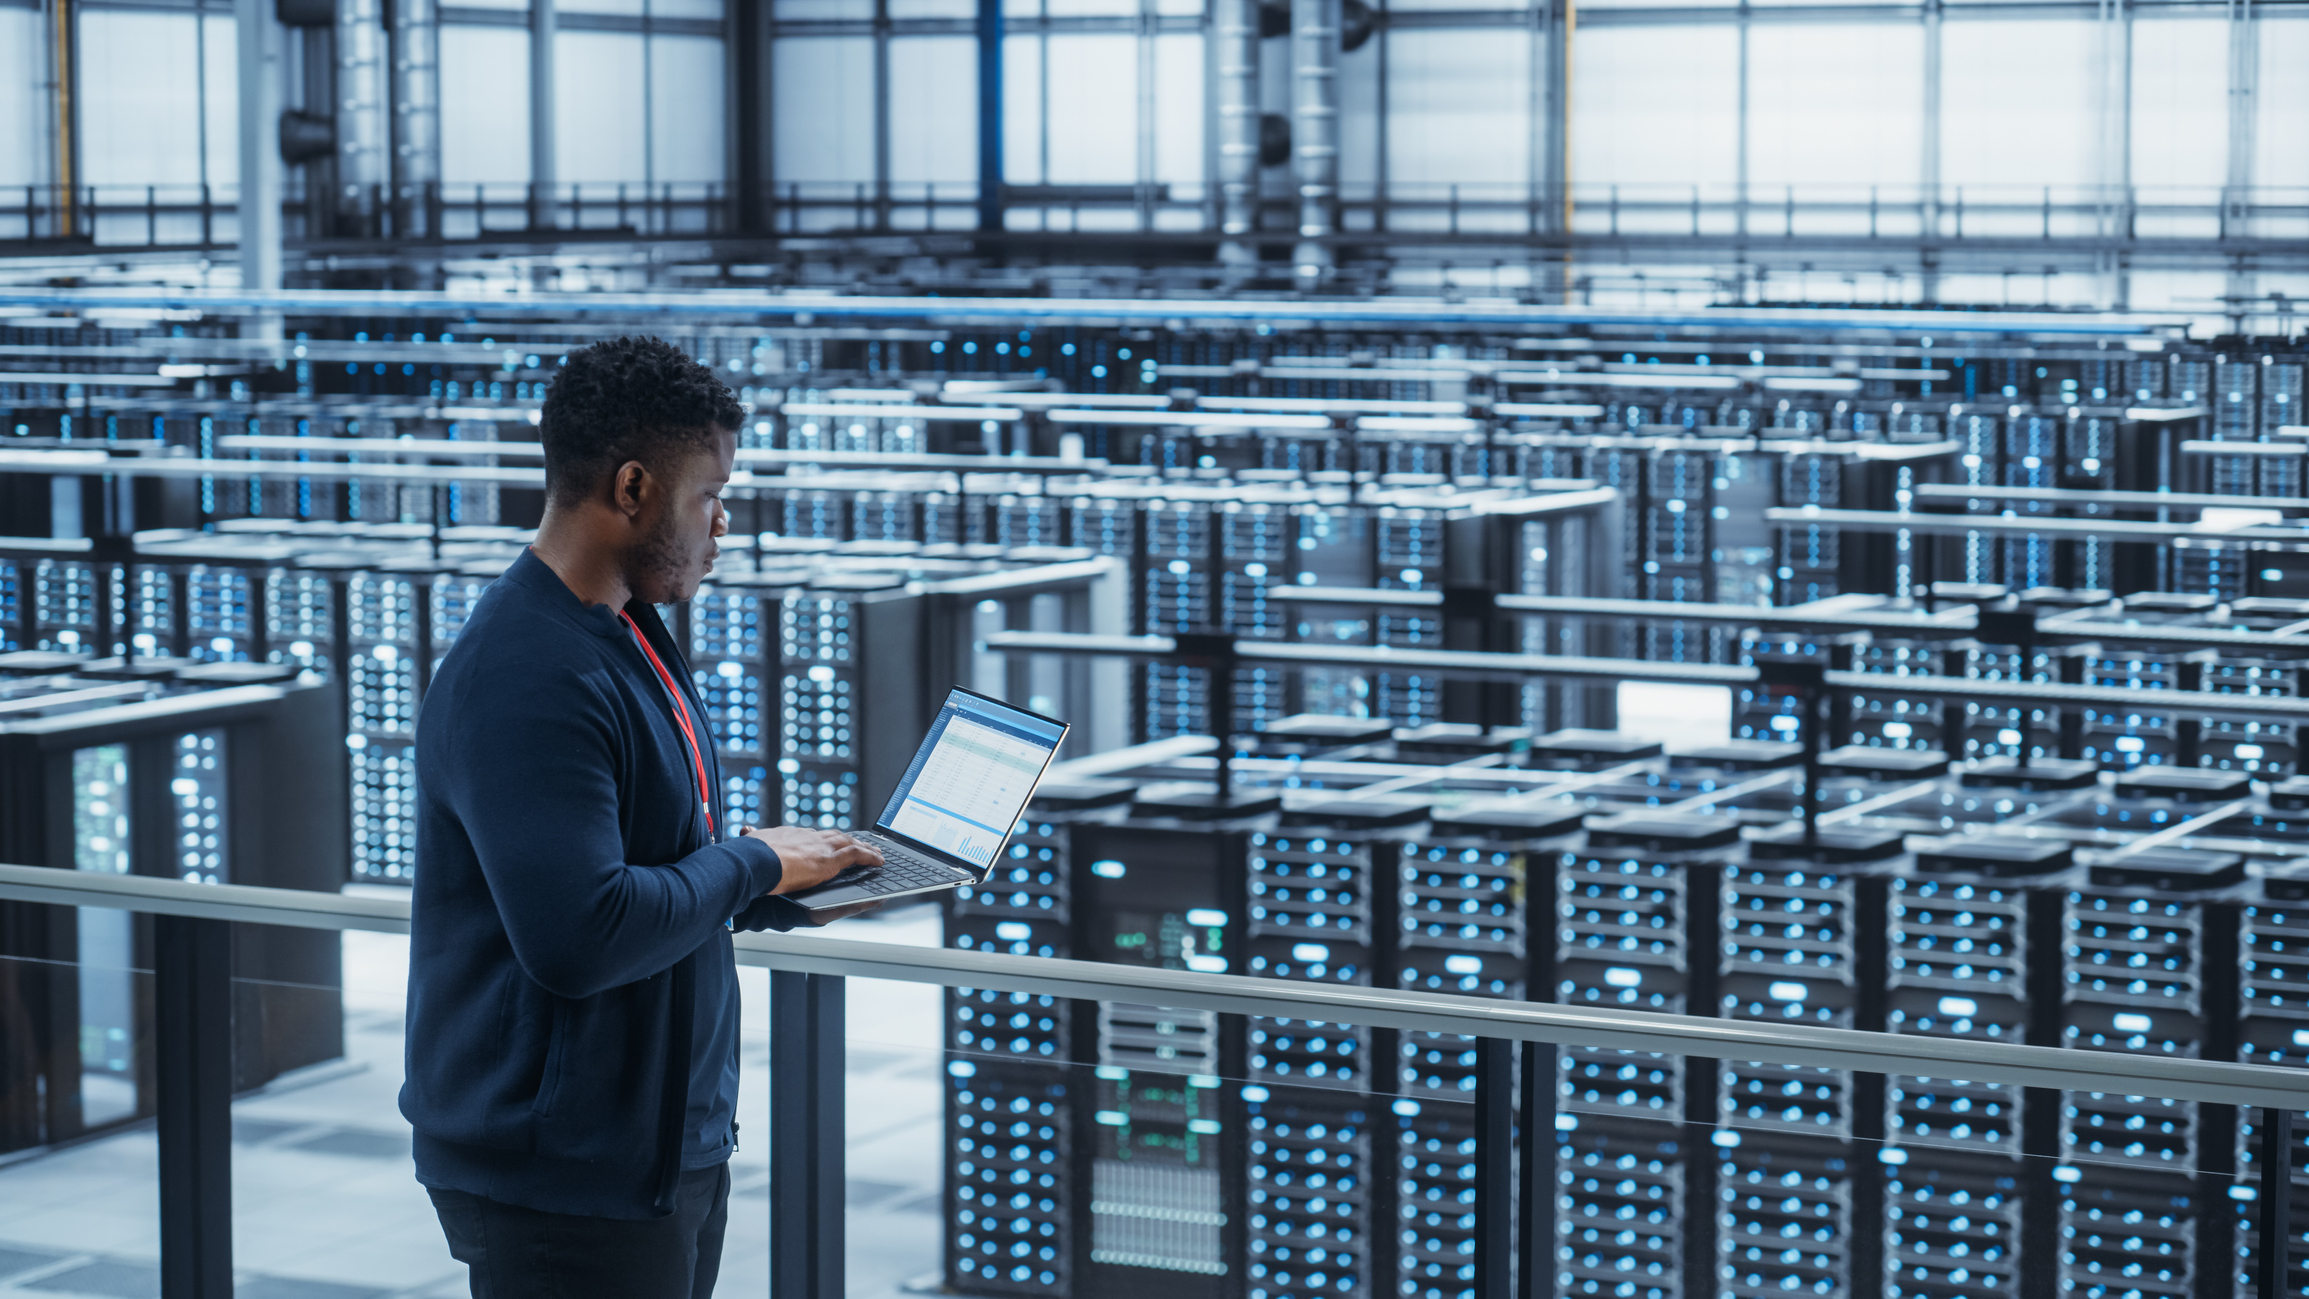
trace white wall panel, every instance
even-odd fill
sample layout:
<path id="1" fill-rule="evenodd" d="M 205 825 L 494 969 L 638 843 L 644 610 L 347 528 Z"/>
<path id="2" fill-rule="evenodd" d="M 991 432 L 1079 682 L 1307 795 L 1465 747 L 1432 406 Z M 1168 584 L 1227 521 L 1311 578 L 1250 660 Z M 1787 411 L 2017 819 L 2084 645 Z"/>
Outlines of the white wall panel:
<path id="1" fill-rule="evenodd" d="M 643 11 L 643 0 L 556 0 L 557 10 L 563 11 L 621 15 L 639 17 Z"/>
<path id="2" fill-rule="evenodd" d="M 773 0 L 775 16 L 781 19 L 871 19 L 873 15 L 873 0 Z"/>
<path id="3" fill-rule="evenodd" d="M 1205 130 L 1205 46 L 1200 34 L 1167 34 L 1154 38 L 1154 179 L 1173 186 L 1173 198 L 1181 197 L 1179 186 L 1201 186 L 1206 180 Z"/>
<path id="4" fill-rule="evenodd" d="M 238 190 L 238 151 L 237 30 L 234 18 L 228 14 L 208 16 L 204 21 L 205 92 L 207 180 L 219 194 L 228 188 Z"/>
<path id="5" fill-rule="evenodd" d="M 2133 49 L 2132 180 L 2137 187 L 2220 187 L 2227 171 L 2227 23 L 2219 18 L 2160 18 L 2135 20 Z"/>
<path id="6" fill-rule="evenodd" d="M 1392 182 L 1401 185 L 1456 183 L 1526 186 L 1530 179 L 1531 140 L 1528 122 L 1531 41 L 1521 33 L 1408 29 L 1391 35 L 1389 71 L 1389 157 Z"/>
<path id="7" fill-rule="evenodd" d="M 874 178 L 872 49 L 868 37 L 811 37 L 782 39 L 773 45 L 773 121 L 775 133 L 774 173 L 777 183 L 870 182 Z"/>
<path id="8" fill-rule="evenodd" d="M 1612 184 L 1646 187 L 1729 186 L 1736 177 L 1737 33 L 1731 26 L 1684 28 L 1644 26 L 1582 29 L 1573 44 L 1571 176 L 1576 186 Z"/>
<path id="9" fill-rule="evenodd" d="M 1004 11 L 1007 16 L 1032 17 L 1047 11 L 1050 16 L 1128 16 L 1138 13 L 1139 0 L 1004 0 Z"/>
<path id="10" fill-rule="evenodd" d="M 1139 80 L 1135 38 L 1124 33 L 1052 36 L 1049 73 L 1052 110 L 1049 126 L 1050 183 L 1131 183 L 1136 179 L 1137 157 L 1136 99 Z"/>
<path id="11" fill-rule="evenodd" d="M 523 29 L 453 25 L 445 25 L 440 35 L 443 179 L 451 183 L 525 183 L 530 180 L 529 34 Z"/>
<path id="12" fill-rule="evenodd" d="M 1750 32 L 1750 176 L 1756 198 L 1766 187 L 1828 185 L 1858 189 L 1873 186 L 1913 191 L 1921 174 L 1923 41 L 1920 27 L 1902 22 L 1820 26 L 1760 22 Z"/>
<path id="13" fill-rule="evenodd" d="M 643 42 L 638 34 L 564 31 L 557 33 L 555 91 L 556 119 L 556 164 L 560 183 L 601 182 L 638 182 L 644 177 Z"/>
<path id="14" fill-rule="evenodd" d="M 1943 23 L 1942 184 L 1980 189 L 1977 198 L 2018 198 L 2046 186 L 2075 187 L 2097 183 L 2100 168 L 2091 87 L 2098 44 L 2090 22 L 2067 20 L 2012 20 L 1948 21 Z M 2218 63 L 2203 75 L 2219 76 Z"/>
<path id="15" fill-rule="evenodd" d="M 2309 21 L 2301 18 L 2272 19 L 2264 17 L 2259 21 L 2261 63 L 2258 84 L 2260 114 L 2256 131 L 2255 182 L 2259 186 L 2309 187 L 2309 77 L 2300 74 L 2309 64 Z"/>
<path id="16" fill-rule="evenodd" d="M 201 115 L 195 17 L 189 14 L 94 10 L 80 16 L 81 166 L 83 183 L 98 185 L 198 185 L 201 180 Z"/>
<path id="17" fill-rule="evenodd" d="M 976 0 L 889 0 L 888 10 L 892 18 L 898 20 L 922 18 L 971 19 L 976 15 Z"/>
<path id="18" fill-rule="evenodd" d="M 720 38 L 653 35 L 648 43 L 651 69 L 651 178 L 658 182 L 721 182 L 728 171 L 725 48 Z"/>
<path id="19" fill-rule="evenodd" d="M 1046 180 L 1043 156 L 1043 38 L 1036 36 L 1007 36 L 1003 43 L 1003 170 L 1007 184 L 1039 184 Z"/>
<path id="20" fill-rule="evenodd" d="M 44 69 L 41 15 L 36 9 L 0 9 L 0 186 L 17 187 L 44 182 L 46 147 L 44 140 Z"/>
<path id="21" fill-rule="evenodd" d="M 894 186 L 913 186 L 925 183 L 972 183 L 977 179 L 977 42 L 971 37 L 922 37 L 891 40 L 889 51 L 891 91 L 891 178 Z"/>

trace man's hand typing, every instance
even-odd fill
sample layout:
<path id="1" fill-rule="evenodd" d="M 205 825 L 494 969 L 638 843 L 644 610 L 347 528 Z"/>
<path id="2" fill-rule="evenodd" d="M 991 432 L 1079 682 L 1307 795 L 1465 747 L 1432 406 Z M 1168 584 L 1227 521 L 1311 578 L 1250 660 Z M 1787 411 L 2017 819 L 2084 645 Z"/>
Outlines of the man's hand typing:
<path id="1" fill-rule="evenodd" d="M 768 829 L 748 828 L 743 833 L 768 845 L 777 853 L 783 868 L 782 878 L 772 894 L 791 894 L 823 883 L 854 865 L 880 866 L 884 861 L 881 852 L 841 831 L 819 830 L 787 826 Z"/>

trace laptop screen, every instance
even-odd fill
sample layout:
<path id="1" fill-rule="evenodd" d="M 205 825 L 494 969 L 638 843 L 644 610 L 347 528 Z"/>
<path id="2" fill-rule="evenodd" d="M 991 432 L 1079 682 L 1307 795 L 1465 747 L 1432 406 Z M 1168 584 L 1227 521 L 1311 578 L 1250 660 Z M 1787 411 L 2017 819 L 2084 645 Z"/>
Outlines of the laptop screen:
<path id="1" fill-rule="evenodd" d="M 991 865 L 1065 734 L 1065 725 L 959 689 L 951 693 L 876 825 L 939 849 L 981 868 Z"/>

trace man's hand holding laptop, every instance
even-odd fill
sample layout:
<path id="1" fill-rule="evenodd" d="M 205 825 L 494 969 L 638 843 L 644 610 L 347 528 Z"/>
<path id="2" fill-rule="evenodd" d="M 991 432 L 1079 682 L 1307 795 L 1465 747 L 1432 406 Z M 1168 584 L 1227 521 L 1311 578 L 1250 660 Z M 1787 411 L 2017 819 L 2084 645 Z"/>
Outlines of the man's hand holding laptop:
<path id="1" fill-rule="evenodd" d="M 821 885 L 852 866 L 880 866 L 884 859 L 880 850 L 841 831 L 782 826 L 774 828 L 746 827 L 743 833 L 768 845 L 777 853 L 784 872 L 773 894 L 782 895 Z M 805 923 L 816 927 L 879 907 L 879 900 L 868 900 L 849 906 L 809 914 Z"/>

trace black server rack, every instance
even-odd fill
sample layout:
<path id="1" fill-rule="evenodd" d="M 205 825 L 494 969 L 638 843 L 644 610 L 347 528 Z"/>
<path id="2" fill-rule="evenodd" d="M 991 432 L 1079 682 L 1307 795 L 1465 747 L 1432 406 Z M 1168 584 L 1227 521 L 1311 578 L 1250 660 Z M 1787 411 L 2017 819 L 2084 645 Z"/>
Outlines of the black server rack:
<path id="1" fill-rule="evenodd" d="M 931 718 L 921 705 L 922 597 L 907 592 L 895 574 L 825 574 L 785 592 L 778 609 L 778 823 L 845 829 L 870 824 L 897 783 Z M 866 683 L 914 683 L 912 689 L 879 684 L 869 704 Z"/>
<path id="2" fill-rule="evenodd" d="M 286 682 L 283 670 L 260 667 L 211 668 L 118 680 L 57 675 L 43 681 L 9 680 L 12 708 L 0 728 L 0 858 L 58 869 L 334 892 L 346 879 L 346 800 L 336 703 L 327 685 Z M 0 1000 L 0 1032 L 26 1049 L 7 1052 L 0 1106 L 0 1148 L 14 1150 L 54 1143 L 153 1115 L 157 1100 L 151 1039 L 150 920 L 124 911 L 0 903 L 0 942 L 12 995 Z M 334 933 L 241 926 L 233 935 L 235 1087 L 247 1088 L 342 1053 L 339 941 Z M 91 686 L 117 692 L 91 700 Z"/>
<path id="3" fill-rule="evenodd" d="M 1245 1284 L 1264 1299 L 1311 1299 L 1319 1295 L 1368 1296 L 1386 1292 L 1374 1265 L 1377 1239 L 1386 1229 L 1391 1175 L 1386 1150 L 1384 1037 L 1372 1029 L 1286 1018 L 1250 1017 L 1247 1027 L 1248 1250 Z M 1342 802 L 1285 815 L 1280 826 L 1247 835 L 1244 961 L 1253 976 L 1363 986 L 1379 984 L 1396 846 L 1383 830 L 1388 812 Z"/>
<path id="4" fill-rule="evenodd" d="M 1406 828 L 1395 850 L 1394 984 L 1401 988 L 1520 1000 L 1552 998 L 1556 946 L 1544 917 L 1562 874 L 1571 864 L 1583 811 L 1559 801 L 1535 806 L 1437 811 L 1426 825 Z M 1388 1090 L 1394 1093 L 1390 1176 L 1396 1212 L 1385 1222 L 1395 1261 L 1395 1293 L 1454 1297 L 1469 1291 L 1475 1237 L 1472 1200 L 1473 1040 L 1451 1035 L 1401 1032 Z M 1526 1077 L 1524 1087 L 1554 1088 L 1556 1051 L 1540 1049 L 1544 1077 Z M 1536 1159 L 1552 1154 L 1553 1133 L 1530 1143 Z M 1543 1257 L 1559 1251 L 1549 1242 L 1539 1242 Z"/>
<path id="5" fill-rule="evenodd" d="M 719 743 L 725 785 L 719 796 L 725 820 L 732 827 L 776 824 L 781 804 L 777 774 L 782 697 L 769 687 L 777 677 L 777 662 L 772 652 L 780 622 L 785 585 L 773 577 L 756 574 L 716 578 L 694 595 L 686 610 L 687 653 L 694 683 L 705 710 L 708 728 Z"/>
<path id="6" fill-rule="evenodd" d="M 1216 614 L 1216 580 L 1210 566 L 1213 524 L 1211 506 L 1202 500 L 1154 500 L 1142 502 L 1137 623 L 1143 633 L 1164 635 L 1209 628 Z M 1210 733 L 1208 668 L 1150 663 L 1133 670 L 1139 682 L 1136 734 L 1142 740 L 1169 736 Z"/>
<path id="7" fill-rule="evenodd" d="M 1704 1059 L 1573 1047 L 1562 1051 L 1558 1280 L 1559 1294 L 1618 1295 L 1629 1285 L 1638 1299 L 1672 1299 L 1708 1289 L 1722 1266 L 1717 1257 L 1718 1162 L 1710 1146 L 1718 1121 L 1716 1063 Z M 1709 1014 L 1716 1010 L 1721 946 L 1720 893 L 1724 870 L 1739 848 L 1735 819 L 1632 813 L 1589 824 L 1586 844 L 1560 872 L 1554 905 L 1556 999 L 1572 1004 L 1604 1004 L 1674 1014 Z"/>
<path id="8" fill-rule="evenodd" d="M 1446 507 L 1419 494 L 1405 493 L 1396 504 L 1382 504 L 1372 511 L 1371 543 L 1374 547 L 1375 586 L 1384 590 L 1433 590 L 1441 587 L 1445 561 Z M 1386 670 L 1370 674 L 1370 716 L 1386 718 L 1407 729 L 1425 725 L 1441 718 L 1442 681 L 1416 670 Z M 1374 645 L 1438 649 L 1442 643 L 1442 620 L 1437 610 L 1383 606 L 1374 611 Z"/>

